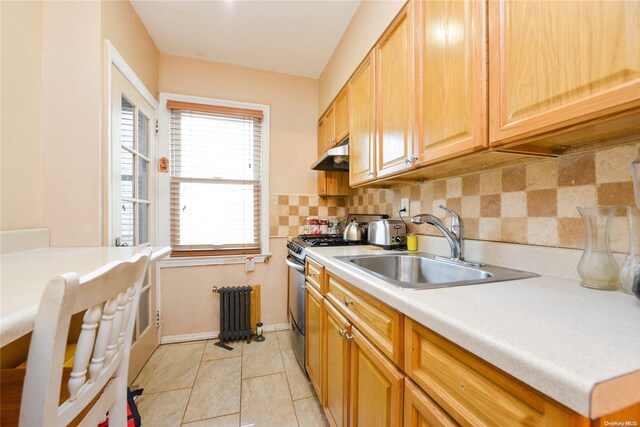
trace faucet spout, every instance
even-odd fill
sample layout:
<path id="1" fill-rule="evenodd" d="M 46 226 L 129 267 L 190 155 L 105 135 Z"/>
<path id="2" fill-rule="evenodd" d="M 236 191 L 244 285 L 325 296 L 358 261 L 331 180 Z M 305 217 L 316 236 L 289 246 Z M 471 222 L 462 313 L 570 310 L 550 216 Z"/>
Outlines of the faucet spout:
<path id="1" fill-rule="evenodd" d="M 451 247 L 451 259 L 458 261 L 463 260 L 463 244 L 462 227 L 458 227 L 453 231 L 449 231 L 443 222 L 435 216 L 430 214 L 419 214 L 411 218 L 411 222 L 415 224 L 429 224 L 435 227 L 444 235 Z"/>

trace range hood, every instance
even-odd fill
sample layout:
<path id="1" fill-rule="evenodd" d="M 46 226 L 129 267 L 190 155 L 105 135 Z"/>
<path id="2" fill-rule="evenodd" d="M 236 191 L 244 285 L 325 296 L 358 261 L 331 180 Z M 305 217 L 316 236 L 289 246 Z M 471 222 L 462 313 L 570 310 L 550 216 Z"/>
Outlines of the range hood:
<path id="1" fill-rule="evenodd" d="M 339 171 L 348 172 L 349 168 L 349 161 L 348 138 L 338 146 L 330 149 L 321 156 L 319 160 L 314 163 L 311 168 L 312 170 L 327 171 Z"/>

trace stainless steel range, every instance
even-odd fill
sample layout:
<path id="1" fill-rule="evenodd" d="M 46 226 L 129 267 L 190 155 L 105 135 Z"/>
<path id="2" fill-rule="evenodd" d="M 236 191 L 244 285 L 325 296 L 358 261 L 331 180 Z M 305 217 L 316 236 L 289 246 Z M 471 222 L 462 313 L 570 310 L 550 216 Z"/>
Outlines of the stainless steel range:
<path id="1" fill-rule="evenodd" d="M 289 317 L 291 324 L 291 340 L 293 349 L 297 359 L 302 368 L 305 370 L 305 261 L 307 248 L 323 246 L 346 246 L 366 244 L 366 235 L 359 241 L 347 241 L 341 235 L 301 235 L 288 239 L 287 246 L 289 252 L 285 262 L 289 267 L 288 277 L 289 289 Z M 350 214 L 346 220 L 350 222 L 353 217 L 362 225 L 374 219 L 386 218 L 386 215 L 368 215 Z"/>

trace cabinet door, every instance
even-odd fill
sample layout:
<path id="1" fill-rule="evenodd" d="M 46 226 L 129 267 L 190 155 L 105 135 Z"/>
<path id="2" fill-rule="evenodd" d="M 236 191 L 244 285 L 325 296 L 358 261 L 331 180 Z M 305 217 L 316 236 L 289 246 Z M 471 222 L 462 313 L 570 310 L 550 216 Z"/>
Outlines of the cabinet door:
<path id="1" fill-rule="evenodd" d="M 489 2 L 490 96 L 490 137 L 492 146 L 530 135 L 534 135 L 624 110 L 640 105 L 640 4 L 638 0 L 627 1 L 552 1 L 540 0 L 518 1 L 501 0 Z"/>
<path id="2" fill-rule="evenodd" d="M 305 348 L 306 352 L 306 366 L 307 372 L 318 396 L 322 396 L 322 304 L 323 298 L 314 288 L 307 283 L 306 290 L 306 310 L 305 314 L 306 332 Z"/>
<path id="3" fill-rule="evenodd" d="M 326 152 L 326 143 L 325 143 L 327 136 L 327 131 L 326 118 L 324 117 L 318 121 L 317 151 L 318 153 L 318 159 L 324 153 Z"/>
<path id="4" fill-rule="evenodd" d="M 405 378 L 404 397 L 404 427 L 454 427 L 459 425 L 425 393 L 409 379 Z"/>
<path id="5" fill-rule="evenodd" d="M 376 349 L 356 328 L 352 327 L 351 342 L 349 398 L 350 402 L 350 425 L 354 427 L 360 426 L 365 427 L 400 427 L 402 421 L 403 399 L 403 387 L 404 377 L 401 372 Z"/>
<path id="6" fill-rule="evenodd" d="M 413 144 L 412 113 L 413 109 L 412 56 L 412 25 L 409 12 L 411 8 L 406 7 L 382 36 L 375 48 L 376 80 L 376 102 L 378 110 L 376 164 L 377 177 L 382 177 L 408 169 L 413 166 Z"/>
<path id="7" fill-rule="evenodd" d="M 331 425 L 335 427 L 347 426 L 348 417 L 348 378 L 349 345 L 345 336 L 351 332 L 351 327 L 347 320 L 325 299 L 323 306 L 324 328 L 323 338 L 325 387 L 324 405 L 325 413 Z"/>
<path id="8" fill-rule="evenodd" d="M 323 152 L 333 147 L 337 141 L 335 135 L 335 110 L 333 104 L 327 111 L 324 119 L 326 126 L 326 135 L 324 143 L 325 145 L 325 149 Z"/>
<path id="9" fill-rule="evenodd" d="M 324 142 L 326 138 L 326 125 L 325 116 L 318 122 L 317 144 L 318 158 L 326 151 Z M 326 176 L 327 172 L 323 171 L 318 171 L 317 179 L 318 179 L 318 196 L 327 196 L 327 181 Z"/>
<path id="10" fill-rule="evenodd" d="M 486 123 L 487 117 L 486 14 L 486 2 L 471 0 L 412 1 L 415 16 L 417 108 L 416 119 L 419 124 L 419 137 L 416 143 L 420 164 L 427 164 L 479 150 L 487 146 Z"/>
<path id="11" fill-rule="evenodd" d="M 336 142 L 342 141 L 349 133 L 349 116 L 348 93 L 348 86 L 345 86 L 338 95 L 334 103 L 335 119 L 335 136 Z"/>
<path id="12" fill-rule="evenodd" d="M 371 52 L 356 71 L 349 84 L 349 100 L 350 106 L 349 110 L 350 122 L 350 183 L 352 187 L 375 179 L 374 167 L 375 133 L 374 88 L 374 75 L 373 56 Z"/>

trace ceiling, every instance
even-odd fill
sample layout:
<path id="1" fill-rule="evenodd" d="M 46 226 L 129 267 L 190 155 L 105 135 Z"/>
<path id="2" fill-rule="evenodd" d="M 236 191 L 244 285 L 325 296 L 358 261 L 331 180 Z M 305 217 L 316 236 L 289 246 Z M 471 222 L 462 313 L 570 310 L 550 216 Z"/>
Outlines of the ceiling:
<path id="1" fill-rule="evenodd" d="M 203 59 L 253 68 L 314 78 L 319 78 L 361 0 L 248 0 L 182 1 L 131 0 L 132 5 L 162 53 Z"/>

